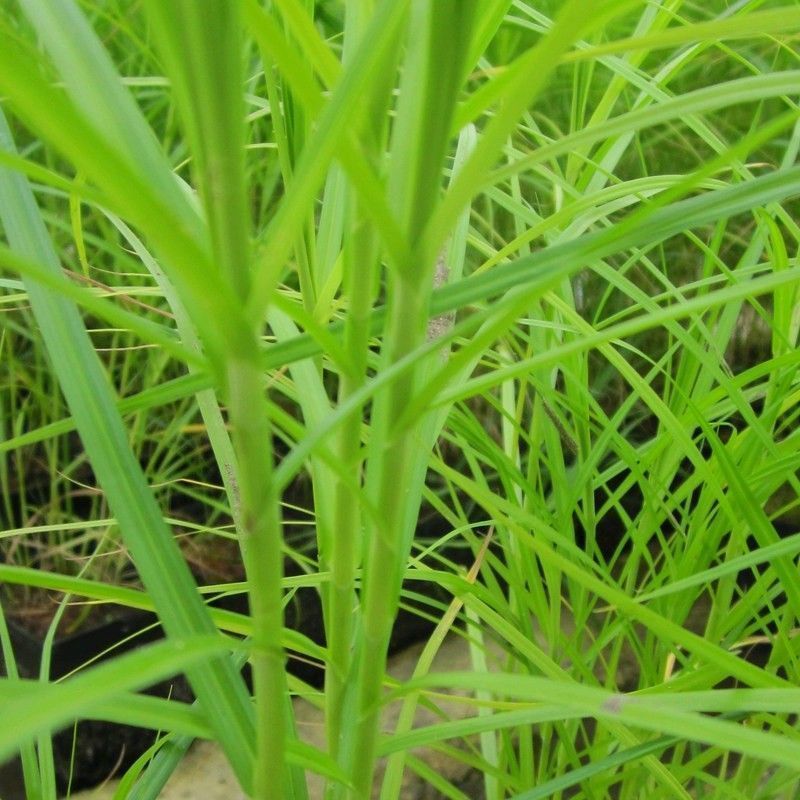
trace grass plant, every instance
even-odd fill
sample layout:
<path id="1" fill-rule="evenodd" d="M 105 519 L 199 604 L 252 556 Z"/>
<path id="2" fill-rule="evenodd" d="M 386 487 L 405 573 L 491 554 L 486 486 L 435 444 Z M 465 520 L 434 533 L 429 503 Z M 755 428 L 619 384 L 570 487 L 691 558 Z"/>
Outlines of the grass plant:
<path id="1" fill-rule="evenodd" d="M 798 405 L 800 122 L 797 103 L 799 6 L 790 2 L 646 0 L 352 0 L 206 0 L 19 0 L 0 9 L 0 265 L 1 271 L 0 498 L 4 584 L 157 612 L 167 639 L 57 681 L 20 679 L 1 610 L 0 636 L 5 662 L 0 760 L 21 752 L 28 797 L 55 797 L 49 735 L 78 717 L 123 721 L 165 733 L 121 782 L 118 797 L 155 798 L 195 737 L 217 740 L 246 795 L 262 800 L 309 797 L 308 774 L 323 775 L 327 800 L 401 797 L 404 774 L 453 799 L 470 796 L 413 748 L 432 748 L 475 772 L 486 800 L 562 797 L 789 798 L 800 789 L 798 658 Z M 175 530 L 235 539 L 246 580 L 198 590 Z M 433 630 L 410 681 L 386 677 L 390 635 L 401 606 L 429 616 Z M 284 607 L 303 586 L 320 594 L 326 639 L 323 647 L 285 626 Z M 325 745 L 310 746 L 295 729 L 293 697 L 307 697 L 324 711 Z M 191 707 L 134 693 L 173 673 L 184 671 L 198 700 Z M 456 689 L 469 712 L 414 729 L 413 714 Z M 434 672 L 434 655 L 448 636 L 466 638 L 471 670 Z M 321 696 L 286 672 L 287 657 L 324 661 L 325 685 Z M 248 617 L 207 606 L 210 593 L 245 590 Z M 312 556 L 292 549 L 298 502 L 313 537 Z M 433 542 L 416 537 L 421 515 L 442 520 Z M 396 731 L 384 728 L 383 709 L 401 703 Z M 252 666 L 252 694 L 239 672 L 245 658 Z M 457 564 L 457 548 L 472 553 L 469 572 Z M 284 573 L 290 555 L 302 566 L 299 576 Z M 125 579 L 129 556 L 138 579 Z"/>

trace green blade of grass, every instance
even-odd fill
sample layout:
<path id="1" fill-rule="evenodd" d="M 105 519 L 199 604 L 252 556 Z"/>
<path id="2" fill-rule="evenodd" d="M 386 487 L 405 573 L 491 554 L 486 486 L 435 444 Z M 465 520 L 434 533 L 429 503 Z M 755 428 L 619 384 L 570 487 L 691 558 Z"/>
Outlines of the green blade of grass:
<path id="1" fill-rule="evenodd" d="M 89 704 L 69 713 L 76 718 L 80 717 L 157 730 L 169 731 L 197 738 L 213 739 L 213 733 L 199 707 L 158 697 L 119 690 L 111 700 L 88 700 Z M 44 684 L 32 681 L 13 681 L 0 679 L 0 697 L 5 705 L 10 703 L 37 704 L 60 706 L 64 701 L 63 687 L 67 683 Z M 136 661 L 132 666 L 138 668 L 141 662 Z M 151 684 L 150 677 L 146 674 L 145 679 Z M 71 698 L 73 689 L 70 685 L 69 692 Z M 92 674 L 96 681 L 99 676 Z"/>
<path id="2" fill-rule="evenodd" d="M 192 230 L 195 237 L 201 235 L 200 219 L 170 170 L 152 130 L 148 127 L 130 94 L 123 88 L 112 61 L 76 4 L 68 0 L 59 3 L 48 0 L 21 0 L 21 5 L 47 48 L 76 105 L 83 113 L 84 119 L 95 119 L 106 141 L 112 142 L 129 163 L 136 163 L 147 180 L 152 192 L 162 198 L 164 203 L 180 221 L 180 227 Z"/>
<path id="3" fill-rule="evenodd" d="M 18 693 L 12 697 L 15 687 L 4 680 L 4 718 L 9 722 L 0 733 L 0 759 L 6 759 L 23 742 L 43 730 L 52 731 L 81 716 L 91 717 L 95 706 L 108 708 L 118 695 L 150 685 L 185 670 L 191 672 L 192 666 L 208 659 L 218 659 L 220 653 L 230 649 L 230 643 L 218 636 L 197 635 L 192 637 L 150 645 L 101 665 L 56 685 L 32 687 L 27 691 L 24 684 L 16 687 Z M 136 700 L 132 711 L 138 714 Z"/>
<path id="4" fill-rule="evenodd" d="M 300 226 L 305 221 L 305 211 L 324 179 L 326 170 L 337 151 L 338 142 L 343 138 L 346 130 L 359 126 L 363 96 L 369 93 L 368 87 L 380 76 L 375 68 L 389 51 L 394 49 L 400 26 L 405 17 L 408 3 L 395 0 L 385 0 L 377 6 L 370 22 L 370 28 L 348 66 L 342 74 L 329 102 L 321 113 L 317 122 L 313 140 L 309 141 L 296 168 L 290 190 L 264 233 L 264 246 L 257 259 L 253 291 L 248 307 L 248 317 L 253 321 L 261 318 L 283 268 L 285 260 L 296 240 Z M 386 243 L 403 243 L 402 237 L 393 231 L 382 231 Z M 385 199 L 379 196 L 378 200 L 385 205 Z M 396 221 L 388 220 L 388 224 L 396 225 Z M 396 261 L 402 253 L 394 255 Z"/>
<path id="5" fill-rule="evenodd" d="M 207 365 L 205 361 L 198 353 L 183 346 L 169 329 L 118 307 L 93 291 L 78 285 L 59 272 L 54 272 L 20 256 L 7 248 L 0 246 L 0 269 L 12 271 L 80 305 L 101 319 L 120 328 L 133 332 L 145 342 L 159 346 L 183 362 L 192 364 L 202 371 Z"/>
<path id="6" fill-rule="evenodd" d="M 226 349 L 226 396 L 236 463 L 241 549 L 249 584 L 249 603 L 253 621 L 252 668 L 256 717 L 256 750 L 253 792 L 258 798 L 283 798 L 291 785 L 291 774 L 285 774 L 287 790 L 266 765 L 285 765 L 287 726 L 284 698 L 287 692 L 282 645 L 283 609 L 281 585 L 283 558 L 279 495 L 273 484 L 272 434 L 268 403 L 263 392 L 263 381 L 256 328 L 248 325 L 242 306 L 250 297 L 251 281 L 248 207 L 244 171 L 244 112 L 242 94 L 241 4 L 222 0 L 206 3 L 201 14 L 193 1 L 165 4 L 155 0 L 146 5 L 172 85 L 193 157 L 193 167 L 208 220 L 215 266 L 239 298 L 238 314 L 224 321 L 226 332 L 237 331 Z"/>
<path id="7" fill-rule="evenodd" d="M 168 634 L 180 637 L 214 632 L 215 628 L 196 592 L 194 581 L 164 521 L 129 445 L 105 375 L 77 311 L 70 302 L 31 282 L 26 287 L 54 368 L 99 481 L 105 491 L 147 590 L 152 594 Z M 203 704 L 240 780 L 247 786 L 251 777 L 252 713 L 241 676 L 236 673 L 228 659 L 218 658 L 194 665 L 189 678 Z M 0 174 L 0 214 L 13 249 L 59 273 L 59 265 L 30 190 L 24 178 L 4 170 Z M 13 151 L 14 145 L 4 117 L 0 114 L 0 147 Z"/>
<path id="8" fill-rule="evenodd" d="M 178 1 L 173 3 L 147 2 L 145 6 L 160 45 L 160 50 L 183 123 L 192 156 L 192 166 L 206 212 L 215 267 L 233 288 L 240 299 L 247 298 L 250 285 L 249 219 L 244 178 L 244 134 L 243 71 L 240 2 L 205 2 L 202 14 L 197 13 L 196 3 Z"/>
<path id="9" fill-rule="evenodd" d="M 407 682 L 399 692 L 438 686 L 490 691 L 496 696 L 512 696 L 540 704 L 543 713 L 551 706 L 571 708 L 583 714 L 645 730 L 693 739 L 727 749 L 732 749 L 775 764 L 796 765 L 800 756 L 800 742 L 727 721 L 704 716 L 686 709 L 698 706 L 718 710 L 748 712 L 751 708 L 790 712 L 800 706 L 800 693 L 795 689 L 753 690 L 740 690 L 729 696 L 720 691 L 702 693 L 700 698 L 693 697 L 691 693 L 649 697 L 617 694 L 571 682 L 566 684 L 542 678 L 509 674 L 443 673 L 419 677 Z M 760 697 L 764 691 L 769 697 Z"/>
<path id="10" fill-rule="evenodd" d="M 421 250 L 428 258 L 433 258 L 464 208 L 483 184 L 485 177 L 523 112 L 531 106 L 545 87 L 548 77 L 556 67 L 561 56 L 582 33 L 586 33 L 634 4 L 628 0 L 610 0 L 593 4 L 593 13 L 587 15 L 585 3 L 580 0 L 568 0 L 559 7 L 557 16 L 547 35 L 542 37 L 535 47 L 526 52 L 509 72 L 511 76 L 503 96 L 503 102 L 485 129 L 473 153 L 426 226 Z M 458 130 L 472 120 L 458 117 L 456 123 Z"/>
<path id="11" fill-rule="evenodd" d="M 39 76 L 40 66 L 30 55 L 10 44 L 0 49 L 0 86 L 17 113 L 40 135 L 52 141 L 81 171 L 96 186 L 103 190 L 106 205 L 133 222 L 150 237 L 169 269 L 183 301 L 194 318 L 210 320 L 235 318 L 235 303 L 231 291 L 219 278 L 212 267 L 202 220 L 196 210 L 184 203 L 172 205 L 173 193 L 160 194 L 157 189 L 164 181 L 146 172 L 120 144 L 99 131 L 63 94 Z M 212 324 L 203 329 L 204 343 L 218 366 L 227 340 L 233 338 L 236 331 L 222 333 Z M 71 60 L 63 65 L 70 88 L 77 92 L 73 84 L 79 84 L 81 73 Z M 109 116 L 121 112 L 115 97 L 108 97 L 101 106 Z M 41 32 L 47 37 L 64 40 L 64 30 L 48 24 Z M 104 59 L 93 66 L 101 73 L 107 67 Z M 54 8 L 68 8 L 69 3 L 59 4 L 47 3 Z M 105 80 L 101 86 L 113 86 L 113 81 Z M 167 180 L 176 182 L 167 168 Z"/>
<path id="12" fill-rule="evenodd" d="M 651 329 L 672 319 L 680 319 L 747 296 L 770 292 L 779 287 L 796 283 L 797 274 L 793 271 L 785 274 L 775 273 L 752 279 L 751 284 L 743 283 L 687 300 L 681 304 L 672 304 L 649 314 L 640 314 L 633 318 L 594 332 L 579 340 L 573 340 L 506 367 L 499 368 L 494 374 L 481 376 L 471 379 L 467 384 L 442 391 L 438 402 L 447 403 L 479 393 L 489 386 L 499 384 L 503 378 L 525 373 L 536 367 L 552 364 L 569 355 L 596 347 L 605 342 L 624 339 L 640 331 Z M 426 388 L 427 392 L 435 390 L 433 381 Z M 424 394 L 416 402 L 423 403 Z"/>
<path id="13" fill-rule="evenodd" d="M 93 600 L 120 605 L 126 608 L 147 611 L 157 611 L 152 597 L 144 592 L 95 580 L 90 580 L 13 565 L 0 565 L 0 580 L 20 586 L 36 587 L 80 596 Z M 249 616 L 209 606 L 208 613 L 217 629 L 239 636 L 250 636 L 252 632 L 252 622 Z M 326 661 L 326 650 L 298 632 L 286 627 L 283 631 L 283 646 L 316 661 L 322 662 Z M 306 586 L 316 586 L 327 576 L 304 577 L 284 578 L 284 588 L 291 589 Z M 210 593 L 221 591 L 244 591 L 246 584 L 226 584 L 220 587 L 204 587 Z"/>
<path id="14" fill-rule="evenodd" d="M 792 31 L 800 28 L 800 10 L 793 6 L 785 6 L 778 8 L 738 15 L 727 19 L 715 19 L 699 23 L 678 25 L 656 33 L 616 40 L 565 54 L 562 58 L 563 63 L 592 59 L 605 55 L 642 50 L 650 51 L 693 42 L 711 41 L 715 43 L 728 39 L 743 38 L 752 38 L 757 36 L 776 35 L 790 36 Z"/>
<path id="15" fill-rule="evenodd" d="M 297 42 L 304 55 L 309 61 L 320 78 L 323 85 L 330 87 L 335 83 L 341 70 L 341 65 L 329 47 L 321 38 L 313 23 L 313 19 L 299 0 L 276 0 L 275 5 L 280 11 L 287 28 Z"/>
<path id="16" fill-rule="evenodd" d="M 510 800 L 544 800 L 565 789 L 581 784 L 588 779 L 616 769 L 632 762 L 638 761 L 646 756 L 660 752 L 680 741 L 679 737 L 670 737 L 666 736 L 619 751 L 585 766 L 571 771 L 565 775 L 557 777 L 531 790 L 514 795 Z"/>
<path id="17" fill-rule="evenodd" d="M 391 151 L 391 163 L 387 189 L 391 204 L 410 247 L 407 261 L 399 261 L 390 280 L 387 320 L 380 356 L 381 372 L 390 369 L 426 340 L 428 311 L 436 260 L 416 248 L 429 214 L 438 204 L 445 156 L 449 138 L 449 124 L 464 77 L 466 59 L 479 6 L 475 3 L 441 3 L 434 7 L 419 4 L 412 7 L 408 31 L 410 41 L 403 65 L 403 76 Z M 340 752 L 359 795 L 367 796 L 374 770 L 378 701 L 386 654 L 401 587 L 401 575 L 411 545 L 406 530 L 407 521 L 418 513 L 422 488 L 412 482 L 420 461 L 427 462 L 430 453 L 419 442 L 424 432 L 424 418 L 418 419 L 412 430 L 397 432 L 396 424 L 418 378 L 419 363 L 412 363 L 411 369 L 374 397 L 365 479 L 365 501 L 378 510 L 378 515 L 365 514 L 366 528 L 361 620 L 356 632 L 353 680 L 346 688 L 343 706 Z"/>
<path id="18" fill-rule="evenodd" d="M 179 377 L 158 386 L 148 388 L 132 396 L 115 401 L 116 410 L 122 415 L 152 408 L 188 397 L 207 388 L 212 385 L 212 378 L 206 373 L 196 373 Z M 34 431 L 28 431 L 4 440 L 0 442 L 0 454 L 52 438 L 76 429 L 75 418 L 69 417 L 46 425 Z"/>
<path id="19" fill-rule="evenodd" d="M 513 175 L 521 173 L 558 156 L 574 151 L 591 144 L 642 129 L 735 105 L 790 94 L 800 78 L 800 71 L 790 70 L 783 72 L 769 73 L 744 77 L 661 100 L 656 104 L 640 109 L 635 109 L 602 122 L 585 127 L 539 147 L 532 153 L 495 170 L 487 180 L 492 184 L 501 183 Z"/>
<path id="20" fill-rule="evenodd" d="M 586 234 L 573 241 L 552 246 L 543 251 L 499 265 L 486 273 L 479 273 L 435 290 L 431 296 L 430 316 L 435 316 L 499 297 L 525 282 L 532 296 L 555 285 L 564 277 L 573 274 L 593 258 L 609 256 L 626 248 L 659 241 L 681 232 L 689 219 L 697 227 L 720 217 L 733 216 L 758 206 L 783 201 L 800 193 L 800 168 L 796 167 L 756 178 L 749 182 L 705 193 L 697 197 L 676 202 L 651 214 L 639 217 L 640 225 L 628 225 L 623 238 L 615 225 L 603 231 Z M 139 396 L 118 401 L 118 409 L 124 413 L 171 401 L 208 387 L 212 380 L 204 375 L 193 375 L 177 379 L 162 386 L 146 390 Z M 263 369 L 273 369 L 320 354 L 320 346 L 310 335 L 303 335 L 269 346 L 264 350 Z M 20 435 L 0 443 L 0 453 L 75 429 L 74 422 L 63 420 L 36 431 Z M 598 332 L 598 336 L 608 339 L 640 329 L 642 323 L 636 322 L 611 331 Z M 372 312 L 371 331 L 377 332 L 384 325 L 385 309 L 379 308 Z M 333 333 L 341 329 L 340 323 L 333 323 L 330 328 Z M 683 315 L 678 309 L 667 310 L 663 313 Z M 691 300 L 699 310 L 703 303 Z M 744 290 L 732 289 L 732 296 Z M 479 381 L 495 379 L 490 376 Z M 372 390 L 365 390 L 367 398 Z"/>
<path id="21" fill-rule="evenodd" d="M 37 754 L 34 740 L 30 739 L 20 744 L 18 748 L 21 763 L 24 786 L 28 795 L 36 797 L 42 795 L 42 777 L 39 772 Z M 0 603 L 0 651 L 5 675 L 11 683 L 18 681 L 19 677 L 16 659 L 8 628 L 4 611 Z"/>

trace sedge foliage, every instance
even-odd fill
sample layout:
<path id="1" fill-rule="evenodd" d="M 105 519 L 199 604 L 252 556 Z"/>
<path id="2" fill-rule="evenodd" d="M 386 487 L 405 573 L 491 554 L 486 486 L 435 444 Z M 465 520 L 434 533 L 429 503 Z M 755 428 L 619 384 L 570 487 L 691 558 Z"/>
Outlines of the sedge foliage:
<path id="1" fill-rule="evenodd" d="M 798 242 L 798 5 L 790 3 L 608 0 L 535 3 L 519 0 L 236 1 L 18 0 L 0 16 L 0 258 L 3 314 L 0 470 L 4 584 L 158 612 L 168 639 L 53 684 L 19 679 L 4 622 L 0 634 L 6 662 L 0 759 L 21 752 L 29 797 L 55 796 L 49 734 L 78 716 L 125 721 L 166 732 L 153 759 L 137 762 L 121 784 L 120 796 L 156 797 L 193 737 L 217 740 L 246 793 L 260 799 L 308 797 L 307 774 L 324 776 L 327 798 L 398 797 L 410 772 L 448 798 L 466 795 L 412 747 L 435 748 L 476 772 L 485 797 L 789 797 L 797 787 L 798 535 Z M 232 539 L 244 568 L 248 591 L 249 618 L 207 608 L 179 545 L 189 535 Z M 286 672 L 286 654 L 325 662 L 324 746 L 298 739 L 288 696 L 309 692 Z M 388 642 L 398 608 L 411 603 L 435 625 L 410 681 L 385 678 Z M 301 585 L 318 590 L 324 611 L 325 647 L 284 628 L 284 607 Z M 197 706 L 142 699 L 134 691 L 178 670 L 187 673 Z M 414 730 L 414 710 L 457 688 L 468 711 Z M 434 656 L 449 632 L 467 640 L 471 670 L 436 673 Z M 414 540 L 422 507 L 442 520 L 436 542 Z M 382 730 L 382 707 L 403 706 L 394 730 Z M 314 534 L 311 554 L 291 533 L 297 523 Z M 238 670 L 245 656 L 253 668 L 252 700 Z M 455 547 L 472 554 L 469 574 L 454 563 Z M 301 576 L 284 577 L 287 553 L 302 565 Z M 128 554 L 142 583 L 128 582 Z"/>

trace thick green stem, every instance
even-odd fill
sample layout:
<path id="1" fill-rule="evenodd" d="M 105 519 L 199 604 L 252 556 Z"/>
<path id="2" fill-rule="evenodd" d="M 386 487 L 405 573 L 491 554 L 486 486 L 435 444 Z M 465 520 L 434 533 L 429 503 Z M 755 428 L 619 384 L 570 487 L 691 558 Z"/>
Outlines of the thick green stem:
<path id="1" fill-rule="evenodd" d="M 326 723 L 329 750 L 332 756 L 336 757 L 342 732 L 342 718 L 343 700 L 350 667 L 354 617 L 356 610 L 355 576 L 358 564 L 361 536 L 360 496 L 357 488 L 342 481 L 337 481 L 334 502 L 334 521 L 331 556 L 331 585 L 329 612 L 326 628 L 329 653 L 325 687 L 326 703 Z M 344 468 L 357 467 L 356 462 L 360 435 L 361 417 L 355 415 L 343 425 L 338 438 L 337 454 Z M 343 387 L 342 398 L 348 397 L 353 387 Z"/>
<path id="2" fill-rule="evenodd" d="M 395 425 L 414 389 L 416 369 L 411 369 L 387 389 L 375 402 L 368 477 L 366 487 L 371 509 L 377 509 L 380 517 L 367 516 L 368 549 L 365 566 L 361 624 L 359 628 L 357 674 L 350 701 L 356 708 L 354 725 L 346 731 L 342 754 L 354 786 L 351 798 L 369 797 L 375 764 L 381 690 L 389 641 L 400 595 L 402 570 L 408 555 L 408 543 L 404 535 L 407 512 L 410 505 L 419 506 L 419 490 L 412 498 L 412 464 L 418 445 L 418 426 L 414 426 L 397 436 Z M 412 280 L 398 280 L 390 297 L 390 318 L 386 338 L 385 363 L 392 364 L 405 356 L 424 340 L 428 293 Z"/>
<path id="3" fill-rule="evenodd" d="M 362 558 L 362 495 L 354 481 L 336 480 L 333 515 L 334 525 L 331 541 L 331 589 L 326 627 L 330 659 L 326 676 L 326 727 L 330 754 L 337 759 L 343 734 L 343 717 L 347 686 L 352 670 L 353 635 L 357 613 L 356 573 Z M 340 405 L 346 403 L 352 394 L 363 386 L 367 374 L 370 333 L 370 316 L 378 293 L 380 265 L 380 240 L 375 229 L 369 223 L 369 213 L 352 187 L 349 192 L 343 253 L 343 283 L 349 303 L 344 332 L 345 347 L 352 360 L 350 372 L 341 376 L 338 400 Z M 382 71 L 386 77 L 377 83 L 371 96 L 365 98 L 368 108 L 361 137 L 362 148 L 377 164 L 385 150 L 388 126 L 385 110 L 392 91 L 394 70 L 388 66 Z M 363 408 L 359 406 L 340 428 L 335 445 L 339 463 L 356 481 L 360 480 L 361 427 L 363 423 Z M 347 5 L 343 62 L 348 65 L 366 33 L 374 12 L 375 0 L 358 0 Z M 397 56 L 396 48 L 387 52 L 387 63 L 393 62 Z"/>
<path id="4" fill-rule="evenodd" d="M 327 634 L 330 659 L 326 676 L 326 720 L 329 749 L 332 756 L 337 757 L 342 731 L 342 716 L 345 690 L 351 663 L 355 612 L 357 605 L 355 581 L 362 550 L 362 531 L 361 496 L 358 488 L 352 482 L 337 480 L 334 504 L 334 524 L 331 542 L 331 591 Z M 345 345 L 354 360 L 352 374 L 342 375 L 338 403 L 345 403 L 353 392 L 362 386 L 366 376 L 369 335 L 369 315 L 374 301 L 373 274 L 377 266 L 377 244 L 375 235 L 367 226 L 362 225 L 354 229 L 351 244 L 346 251 L 348 294 L 351 300 L 345 331 Z M 344 422 L 337 436 L 336 454 L 343 469 L 360 473 L 359 453 L 361 442 L 362 413 L 360 408 Z"/>
<path id="5" fill-rule="evenodd" d="M 249 587 L 250 610 L 253 622 L 252 651 L 251 659 L 256 710 L 256 754 L 252 796 L 258 800 L 283 800 L 288 776 L 285 755 L 285 706 L 287 689 L 283 648 L 281 643 L 283 624 L 282 594 L 283 560 L 279 499 L 272 481 L 273 467 L 270 423 L 255 338 L 252 357 L 246 360 L 233 360 L 228 367 L 229 410 L 233 431 L 233 442 L 238 459 L 243 545 L 242 549 Z"/>

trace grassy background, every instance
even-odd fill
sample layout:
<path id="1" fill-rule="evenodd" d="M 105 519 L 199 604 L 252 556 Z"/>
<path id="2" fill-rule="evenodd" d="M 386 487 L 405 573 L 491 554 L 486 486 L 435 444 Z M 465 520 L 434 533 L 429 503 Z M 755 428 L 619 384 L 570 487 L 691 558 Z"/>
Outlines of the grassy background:
<path id="1" fill-rule="evenodd" d="M 595 2 L 379 3 L 237 3 L 83 2 L 29 1 L 0 10 L 1 191 L 2 220 L 0 450 L 4 608 L 38 587 L 157 609 L 170 640 L 45 690 L 5 678 L 2 691 L 14 692 L 0 754 L 22 747 L 30 796 L 54 795 L 48 732 L 79 714 L 102 716 L 110 700 L 133 709 L 131 690 L 185 668 L 212 736 L 220 741 L 244 787 L 256 797 L 303 797 L 305 768 L 331 775 L 330 797 L 367 797 L 376 754 L 424 741 L 481 771 L 487 797 L 547 798 L 573 788 L 582 797 L 790 797 L 796 789 L 798 554 L 797 338 L 798 334 L 797 5 L 782 3 Z M 470 640 L 474 669 L 466 675 L 424 676 L 400 690 L 409 712 L 433 688 L 466 687 L 479 703 L 478 717 L 381 740 L 376 735 L 389 633 L 399 604 L 420 603 L 439 626 L 429 650 L 449 628 Z M 320 593 L 325 613 L 327 754 L 298 743 L 283 695 L 309 691 L 284 673 L 285 646 L 318 657 L 312 645 L 283 631 L 282 608 L 297 586 L 282 576 L 289 555 Z M 233 566 L 213 580 L 246 579 L 253 615 L 233 620 L 207 611 L 185 562 L 218 568 L 219 539 L 234 543 Z M 247 634 L 255 681 L 252 705 L 218 630 Z M 398 750 L 383 786 L 383 798 L 397 797 L 402 769 L 420 770 L 446 797 L 464 794 Z M 186 736 L 197 731 L 166 701 L 151 725 Z M 164 749 L 139 790 L 153 797 L 179 750 Z M 433 540 L 414 540 L 420 510 L 439 519 Z M 421 585 L 443 587 L 458 606 L 419 599 Z M 472 552 L 472 580 L 448 546 Z M 289 763 L 282 781 L 257 764 Z M 460 752 L 451 746 L 469 733 L 481 735 Z"/>

